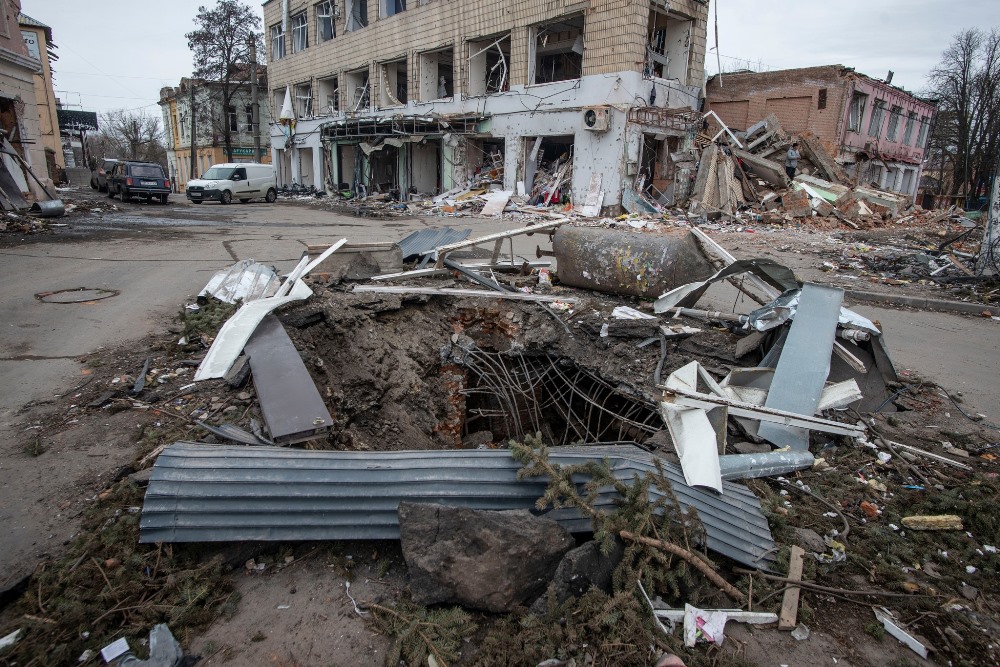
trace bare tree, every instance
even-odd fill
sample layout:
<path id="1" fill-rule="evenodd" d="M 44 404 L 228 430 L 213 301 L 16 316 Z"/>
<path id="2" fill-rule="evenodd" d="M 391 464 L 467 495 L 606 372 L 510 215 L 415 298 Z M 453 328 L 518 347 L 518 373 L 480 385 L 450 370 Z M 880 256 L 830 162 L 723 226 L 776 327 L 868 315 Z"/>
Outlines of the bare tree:
<path id="1" fill-rule="evenodd" d="M 103 113 L 100 117 L 100 130 L 90 137 L 92 153 L 96 156 L 126 160 L 132 160 L 156 163 L 166 165 L 166 151 L 161 130 L 160 118 L 141 110 L 117 110 Z"/>
<path id="2" fill-rule="evenodd" d="M 939 111 L 930 149 L 932 158 L 944 166 L 942 175 L 950 182 L 947 189 L 950 195 L 962 193 L 974 200 L 987 192 L 1000 140 L 1000 31 L 994 29 L 987 33 L 974 27 L 958 33 L 943 54 L 940 63 L 931 71 L 927 95 L 939 99 Z"/>
<path id="3" fill-rule="evenodd" d="M 218 84 L 209 88 L 218 96 L 217 113 L 210 115 L 214 134 L 221 135 L 227 156 L 232 154 L 232 130 L 228 115 L 231 111 L 235 111 L 233 102 L 236 95 L 249 88 L 250 41 L 255 40 L 259 51 L 263 52 L 263 41 L 259 32 L 260 20 L 249 7 L 235 0 L 219 0 L 212 9 L 200 6 L 194 21 L 197 26 L 195 30 L 185 35 L 194 58 L 194 68 L 193 77 Z M 206 118 L 203 112 L 198 114 L 198 118 Z"/>

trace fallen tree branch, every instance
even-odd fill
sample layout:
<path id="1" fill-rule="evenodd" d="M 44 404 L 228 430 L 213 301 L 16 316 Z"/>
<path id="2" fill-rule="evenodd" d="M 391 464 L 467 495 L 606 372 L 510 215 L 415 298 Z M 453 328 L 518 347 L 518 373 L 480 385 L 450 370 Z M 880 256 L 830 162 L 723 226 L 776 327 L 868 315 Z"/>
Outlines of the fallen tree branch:
<path id="1" fill-rule="evenodd" d="M 655 539 L 639 535 L 623 530 L 618 533 L 622 539 L 640 543 L 666 551 L 683 559 L 694 567 L 731 598 L 745 603 L 746 596 L 726 580 L 703 559 L 683 547 L 661 539 Z"/>
<path id="2" fill-rule="evenodd" d="M 806 581 L 794 580 L 776 575 L 772 575 L 761 571 L 735 567 L 734 572 L 741 574 L 753 574 L 772 581 L 781 582 L 804 588 L 826 593 L 837 594 L 908 598 L 921 597 L 942 597 L 937 595 L 904 593 L 870 590 L 853 590 L 824 586 Z"/>

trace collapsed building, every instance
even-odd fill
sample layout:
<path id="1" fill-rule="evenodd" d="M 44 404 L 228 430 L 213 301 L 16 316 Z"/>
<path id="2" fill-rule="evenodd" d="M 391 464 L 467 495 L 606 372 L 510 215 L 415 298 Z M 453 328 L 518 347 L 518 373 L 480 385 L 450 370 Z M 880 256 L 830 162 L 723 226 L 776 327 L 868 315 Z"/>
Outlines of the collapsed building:
<path id="1" fill-rule="evenodd" d="M 272 115 L 284 119 L 270 128 L 273 157 L 281 183 L 351 192 L 355 195 L 389 192 L 400 198 L 446 192 L 475 181 L 549 204 L 591 192 L 602 207 L 618 207 L 637 183 L 654 185 L 665 203 L 685 198 L 697 158 L 689 151 L 699 124 L 708 6 L 699 0 L 656 0 L 645 3 L 615 1 L 535 3 L 524 0 L 508 3 L 385 0 L 312 3 L 270 0 L 263 5 L 268 42 Z"/>
<path id="2" fill-rule="evenodd" d="M 746 131 L 772 114 L 788 134 L 814 134 L 821 145 L 858 184 L 864 184 L 914 197 L 920 182 L 930 129 L 936 113 L 936 102 L 922 99 L 891 84 L 891 77 L 885 81 L 872 78 L 842 65 L 825 66 L 765 72 L 744 72 L 713 76 L 706 85 L 706 106 L 733 130 Z"/>

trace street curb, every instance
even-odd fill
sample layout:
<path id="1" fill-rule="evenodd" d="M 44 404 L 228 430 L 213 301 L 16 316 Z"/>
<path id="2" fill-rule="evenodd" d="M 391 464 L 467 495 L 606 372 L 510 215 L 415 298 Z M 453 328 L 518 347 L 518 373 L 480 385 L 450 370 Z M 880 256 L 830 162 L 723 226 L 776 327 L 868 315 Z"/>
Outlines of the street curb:
<path id="1" fill-rule="evenodd" d="M 1000 316 L 1000 308 L 978 304 L 930 298 L 847 290 L 845 294 L 847 298 L 866 303 L 883 304 L 912 307 L 927 310 L 934 310 L 961 313 L 981 316 L 984 311 L 988 311 L 994 316 Z"/>

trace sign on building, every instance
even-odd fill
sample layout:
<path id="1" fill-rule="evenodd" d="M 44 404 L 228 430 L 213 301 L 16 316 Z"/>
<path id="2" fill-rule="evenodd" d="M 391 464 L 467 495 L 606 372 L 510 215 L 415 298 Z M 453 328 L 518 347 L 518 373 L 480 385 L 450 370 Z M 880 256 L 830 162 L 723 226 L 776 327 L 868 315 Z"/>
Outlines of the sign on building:
<path id="1" fill-rule="evenodd" d="M 41 61 L 40 48 L 38 34 L 33 31 L 22 30 L 21 32 L 25 45 L 30 56 L 35 59 Z"/>

